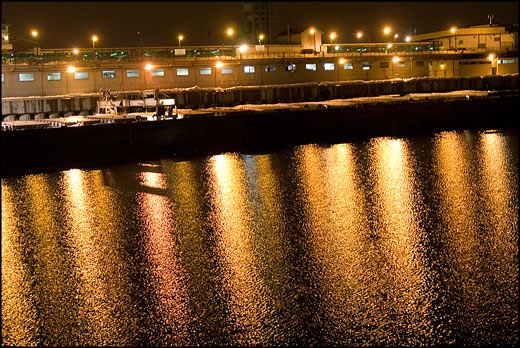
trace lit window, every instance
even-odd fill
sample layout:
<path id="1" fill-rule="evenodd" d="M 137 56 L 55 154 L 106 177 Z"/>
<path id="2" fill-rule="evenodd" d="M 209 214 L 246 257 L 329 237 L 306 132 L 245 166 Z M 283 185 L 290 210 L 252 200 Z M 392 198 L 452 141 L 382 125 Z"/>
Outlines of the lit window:
<path id="1" fill-rule="evenodd" d="M 3 84 L 4 80 L 4 74 L 1 74 L 1 81 Z"/>
<path id="2" fill-rule="evenodd" d="M 115 71 L 113 70 L 105 70 L 107 71 L 102 71 L 102 78 L 105 79 L 114 79 L 115 77 Z"/>
<path id="3" fill-rule="evenodd" d="M 296 69 L 296 64 L 288 64 L 285 66 L 285 70 L 288 71 L 293 71 L 293 73 Z"/>
<path id="4" fill-rule="evenodd" d="M 211 75 L 211 68 L 201 68 L 200 71 L 200 75 Z"/>
<path id="5" fill-rule="evenodd" d="M 268 72 L 274 72 L 276 71 L 276 67 L 274 66 L 265 66 L 265 71 Z"/>
<path id="6" fill-rule="evenodd" d="M 140 70 L 127 70 L 127 77 L 130 78 L 138 78 L 140 76 L 139 71 Z"/>
<path id="7" fill-rule="evenodd" d="M 344 64 L 344 69 L 353 70 L 353 64 L 350 62 L 348 62 Z"/>
<path id="8" fill-rule="evenodd" d="M 381 69 L 388 68 L 389 68 L 389 62 L 380 62 L 380 67 Z"/>
<path id="9" fill-rule="evenodd" d="M 51 73 L 47 74 L 47 77 L 48 81 L 52 81 L 61 80 L 61 73 L 57 72 L 59 73 Z"/>
<path id="10" fill-rule="evenodd" d="M 254 73 L 255 71 L 255 70 L 254 66 L 244 66 L 244 73 Z"/>
<path id="11" fill-rule="evenodd" d="M 232 74 L 233 70 L 232 67 L 223 67 L 222 70 L 222 74 Z"/>
<path id="12" fill-rule="evenodd" d="M 305 66 L 306 70 L 316 71 L 317 70 L 316 68 L 316 64 L 306 64 Z"/>
<path id="13" fill-rule="evenodd" d="M 518 63 L 518 60 L 516 59 L 501 59 L 503 60 L 498 60 L 498 63 L 501 64 L 514 64 Z"/>
<path id="14" fill-rule="evenodd" d="M 155 69 L 157 70 L 153 70 L 152 73 L 152 77 L 155 76 L 164 76 L 164 69 Z"/>
<path id="15" fill-rule="evenodd" d="M 369 62 L 363 62 L 362 65 L 362 69 L 365 70 L 370 70 L 372 66 L 372 63 L 368 61 Z"/>
<path id="16" fill-rule="evenodd" d="M 177 71 L 177 76 L 188 76 L 189 74 L 189 72 L 187 68 L 178 68 Z"/>
<path id="17" fill-rule="evenodd" d="M 335 68 L 334 63 L 324 63 L 324 70 L 327 71 L 334 70 Z"/>
<path id="18" fill-rule="evenodd" d="M 75 78 L 76 80 L 81 79 L 88 79 L 88 72 L 75 72 Z"/>
<path id="19" fill-rule="evenodd" d="M 34 74 L 32 73 L 20 73 L 19 76 L 19 81 L 24 82 L 30 81 L 34 81 Z"/>

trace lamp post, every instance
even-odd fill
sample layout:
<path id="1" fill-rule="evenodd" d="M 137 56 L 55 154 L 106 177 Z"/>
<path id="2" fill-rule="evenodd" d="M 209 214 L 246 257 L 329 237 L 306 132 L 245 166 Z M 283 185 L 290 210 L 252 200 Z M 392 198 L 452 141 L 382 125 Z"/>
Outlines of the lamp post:
<path id="1" fill-rule="evenodd" d="M 316 51 L 316 47 L 315 34 L 315 30 L 313 27 L 310 31 L 310 32 L 313 36 L 314 50 L 314 54 Z"/>
<path id="2" fill-rule="evenodd" d="M 178 36 L 179 45 L 179 49 L 181 46 L 181 42 L 183 39 L 184 38 L 182 34 Z"/>
<path id="3" fill-rule="evenodd" d="M 341 58 L 340 60 L 339 58 L 338 73 L 338 83 L 340 80 L 340 72 L 341 66 L 345 63 L 345 59 Z"/>
<path id="4" fill-rule="evenodd" d="M 215 66 L 216 67 L 215 70 L 215 87 L 217 87 L 217 71 L 218 71 L 217 69 L 221 68 L 223 65 L 224 64 L 220 61 L 218 61 Z"/>
<path id="5" fill-rule="evenodd" d="M 95 44 L 98 40 L 98 37 L 95 35 L 93 35 L 91 39 L 92 39 L 93 48 L 95 56 L 96 60 L 97 58 L 97 54 L 95 46 Z"/>
<path id="6" fill-rule="evenodd" d="M 264 39 L 264 35 L 262 34 L 260 34 L 258 40 L 259 38 L 259 44 L 261 45 L 262 40 Z"/>
<path id="7" fill-rule="evenodd" d="M 234 38 L 233 33 L 234 35 L 234 30 L 232 28 L 228 28 L 226 32 L 229 37 L 231 38 L 232 46 L 232 55 L 234 55 Z"/>
<path id="8" fill-rule="evenodd" d="M 394 75 L 393 68 L 393 64 L 397 64 L 400 60 L 401 59 L 397 56 L 394 56 L 392 60 L 392 64 L 393 62 L 392 67 L 391 76 L 393 79 Z"/>
<path id="9" fill-rule="evenodd" d="M 394 43 L 395 43 L 399 36 L 397 33 L 394 35 Z"/>
<path id="10" fill-rule="evenodd" d="M 66 94 L 68 94 L 68 86 L 69 74 L 73 73 L 77 70 L 76 69 L 74 66 L 70 66 L 67 68 L 66 83 Z"/>
<path id="11" fill-rule="evenodd" d="M 456 51 L 457 49 L 457 44 L 456 35 L 454 35 L 454 45 Z M 450 30 L 451 33 L 454 34 L 455 34 L 457 29 L 456 27 L 452 27 Z"/>
<path id="12" fill-rule="evenodd" d="M 385 37 L 389 35 L 390 34 L 392 30 L 391 27 L 387 26 L 386 25 L 383 29 L 383 34 L 384 32 Z"/>

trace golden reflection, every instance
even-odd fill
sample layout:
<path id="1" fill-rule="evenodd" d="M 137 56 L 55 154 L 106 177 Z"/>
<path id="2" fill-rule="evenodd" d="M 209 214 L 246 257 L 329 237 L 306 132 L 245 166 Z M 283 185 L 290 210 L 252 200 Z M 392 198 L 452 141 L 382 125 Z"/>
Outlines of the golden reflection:
<path id="1" fill-rule="evenodd" d="M 419 226 L 420 198 L 414 190 L 415 174 L 412 168 L 411 158 L 406 142 L 401 139 L 378 138 L 371 141 L 371 167 L 375 168 L 374 187 L 377 202 L 374 202 L 375 213 L 379 221 L 378 230 L 380 234 L 379 244 L 382 252 L 384 268 L 379 270 L 379 277 L 388 283 L 381 288 L 384 298 L 388 298 L 386 306 L 390 306 L 403 318 L 412 323 L 414 331 L 409 333 L 412 340 L 419 339 L 422 333 L 429 332 L 434 329 L 432 321 L 424 320 L 426 316 L 431 317 L 435 311 L 433 301 L 435 297 L 428 285 L 426 277 L 433 270 L 425 268 L 425 254 L 421 246 L 420 239 L 424 239 L 426 232 Z M 422 343 L 417 341 L 409 343 L 418 344 Z"/>
<path id="2" fill-rule="evenodd" d="M 120 206 L 121 202 L 117 202 L 117 195 L 110 188 L 104 185 L 104 174 L 101 170 L 90 171 L 90 179 L 92 210 L 96 221 L 96 225 L 100 226 L 97 236 L 98 265 L 103 271 L 103 283 L 107 296 L 104 300 L 105 309 L 113 319 L 106 323 L 107 341 L 115 345 L 133 345 L 137 332 L 139 314 L 131 294 L 132 290 L 131 278 L 135 265 L 132 261 L 133 254 L 127 253 L 125 246 L 128 241 L 128 235 L 126 230 L 122 228 L 127 217 L 127 212 L 123 211 Z"/>
<path id="3" fill-rule="evenodd" d="M 154 345 L 172 344 L 177 345 L 189 345 L 188 321 L 190 317 L 188 304 L 190 300 L 186 287 L 186 274 L 181 262 L 181 255 L 177 245 L 176 237 L 178 233 L 177 224 L 172 215 L 172 205 L 167 197 L 146 193 L 139 193 L 137 197 L 143 223 L 143 238 L 145 254 L 148 265 L 149 278 L 146 284 L 151 288 L 153 308 L 150 312 L 151 320 L 150 326 L 151 330 L 159 333 L 151 338 Z"/>
<path id="4" fill-rule="evenodd" d="M 60 214 L 60 206 L 53 195 L 50 187 L 53 183 L 47 182 L 47 175 L 42 174 L 28 176 L 26 189 L 28 210 L 32 216 L 30 228 L 34 237 L 34 243 L 38 246 L 35 253 L 35 259 L 39 265 L 37 278 L 41 280 L 38 290 L 40 297 L 40 305 L 43 309 L 41 315 L 45 321 L 51 323 L 58 323 L 67 327 L 74 327 L 76 323 L 76 315 L 78 303 L 75 299 L 74 285 L 72 281 L 73 270 L 67 250 L 62 242 L 62 235 L 59 231 L 55 217 Z M 50 333 L 47 344 L 54 344 L 68 342 L 76 342 L 78 333 L 70 330 L 58 337 Z M 58 328 L 51 325 L 53 331 Z"/>
<path id="5" fill-rule="evenodd" d="M 117 332 L 114 327 L 113 309 L 106 305 L 110 302 L 111 295 L 105 271 L 103 243 L 103 227 L 99 227 L 96 215 L 94 211 L 93 197 L 90 189 L 92 185 L 89 179 L 89 172 L 77 169 L 73 169 L 63 173 L 64 191 L 67 203 L 66 208 L 70 225 L 69 230 L 79 283 L 78 288 L 83 304 L 79 310 L 78 317 L 80 329 L 87 331 L 82 333 L 80 339 L 84 345 L 105 345 L 117 342 Z"/>
<path id="6" fill-rule="evenodd" d="M 165 189 L 167 186 L 164 174 L 163 173 L 149 172 L 142 172 L 139 177 L 141 181 L 141 185 L 153 188 L 156 188 Z"/>
<path id="7" fill-rule="evenodd" d="M 482 190 L 485 194 L 483 201 L 484 209 L 481 209 L 481 214 L 485 216 L 490 243 L 486 247 L 490 249 L 491 259 L 500 267 L 500 271 L 494 273 L 496 281 L 503 284 L 511 283 L 511 274 L 518 273 L 518 216 L 518 167 L 509 162 L 508 153 L 512 147 L 508 142 L 507 137 L 501 134 L 487 134 L 483 133 L 480 137 L 482 149 L 482 181 L 485 186 Z M 518 291 L 518 282 L 515 280 L 515 284 L 509 287 Z M 511 315 L 517 317 L 518 313 Z M 487 211 L 486 215 L 482 211 Z"/>
<path id="8" fill-rule="evenodd" d="M 17 201 L 17 197 L 8 184 L 4 184 L 4 179 L 2 179 L 1 193 L 2 197 L 1 206 L 2 220 L 2 249 L 1 265 L 2 271 L 2 289 L 1 293 L 2 303 L 2 345 L 13 346 L 36 346 L 42 343 L 38 341 L 38 316 L 32 286 L 31 272 L 24 261 L 24 240 L 18 236 L 22 232 L 17 226 L 19 222 L 17 209 L 22 207 Z"/>
<path id="9" fill-rule="evenodd" d="M 219 251 L 224 262 L 225 283 L 232 295 L 231 304 L 234 320 L 237 326 L 246 330 L 232 338 L 232 344 L 244 345 L 257 344 L 264 342 L 260 328 L 261 323 L 265 318 L 260 317 L 265 314 L 261 309 L 261 293 L 263 286 L 259 278 L 255 263 L 253 234 L 254 226 L 251 220 L 252 212 L 248 211 L 248 203 L 247 180 L 241 159 L 235 154 L 226 154 L 211 157 L 209 165 L 211 178 L 211 200 L 216 209 L 213 218 L 216 228 Z"/>
<path id="10" fill-rule="evenodd" d="M 476 246 L 475 236 L 474 234 L 477 229 L 474 224 L 476 220 L 476 213 L 474 209 L 473 199 L 470 195 L 471 190 L 469 188 L 474 184 L 470 179 L 471 168 L 467 160 L 471 156 L 464 149 L 464 134 L 453 132 L 444 132 L 436 137 L 434 150 L 437 175 L 439 179 L 437 183 L 442 202 L 441 206 L 442 210 L 440 215 L 445 225 L 455 227 L 448 230 L 449 235 L 449 239 L 458 250 L 453 252 L 469 251 Z"/>
<path id="11" fill-rule="evenodd" d="M 500 134 L 488 134 L 482 133 L 481 137 L 483 160 L 483 177 L 482 182 L 487 186 L 483 191 L 488 194 L 485 200 L 488 209 L 492 212 L 489 216 L 492 219 L 491 224 L 495 227 L 490 230 L 494 232 L 494 236 L 498 237 L 497 242 L 501 240 L 511 240 L 511 235 L 506 238 L 499 233 L 508 231 L 514 233 L 514 229 L 511 229 L 511 217 L 516 215 L 516 207 L 514 203 L 517 196 L 517 190 L 511 190 L 511 187 L 515 187 L 513 174 L 515 169 L 510 167 L 505 155 L 508 145 L 506 137 Z"/>

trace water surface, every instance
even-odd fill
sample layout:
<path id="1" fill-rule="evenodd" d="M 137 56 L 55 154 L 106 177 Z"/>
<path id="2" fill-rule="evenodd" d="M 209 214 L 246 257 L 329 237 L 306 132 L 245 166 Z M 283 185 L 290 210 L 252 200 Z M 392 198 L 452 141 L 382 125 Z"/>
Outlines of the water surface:
<path id="1" fill-rule="evenodd" d="M 464 131 L 409 138 L 375 138 L 365 142 L 330 145 L 306 145 L 266 154 L 244 154 L 230 153 L 187 160 L 167 160 L 114 166 L 95 170 L 72 170 L 2 179 L 2 341 L 8 345 L 101 345 L 122 346 L 145 345 L 391 345 L 410 346 L 455 343 L 465 345 L 518 344 L 518 132 L 492 133 Z"/>

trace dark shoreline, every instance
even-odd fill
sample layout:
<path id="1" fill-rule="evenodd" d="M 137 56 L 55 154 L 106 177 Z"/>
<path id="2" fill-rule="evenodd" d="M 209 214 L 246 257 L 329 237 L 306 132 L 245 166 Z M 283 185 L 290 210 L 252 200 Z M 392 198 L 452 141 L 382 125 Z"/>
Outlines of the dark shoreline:
<path id="1" fill-rule="evenodd" d="M 328 144 L 362 140 L 380 136 L 391 136 L 396 137 L 422 135 L 441 131 L 462 130 L 510 129 L 517 132 L 519 101 L 517 92 L 514 94 L 464 100 L 426 100 L 395 103 L 383 103 L 379 105 L 354 105 L 324 109 L 242 113 L 238 115 L 217 116 L 137 123 L 109 124 L 67 128 L 2 132 L 2 177 L 14 176 L 73 168 L 96 168 L 107 165 L 164 158 L 184 158 L 195 155 L 208 155 L 231 151 L 242 152 L 263 152 L 291 146 L 312 143 Z"/>

